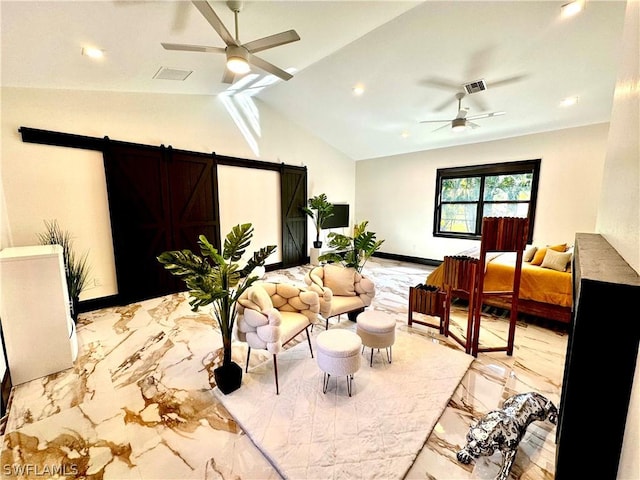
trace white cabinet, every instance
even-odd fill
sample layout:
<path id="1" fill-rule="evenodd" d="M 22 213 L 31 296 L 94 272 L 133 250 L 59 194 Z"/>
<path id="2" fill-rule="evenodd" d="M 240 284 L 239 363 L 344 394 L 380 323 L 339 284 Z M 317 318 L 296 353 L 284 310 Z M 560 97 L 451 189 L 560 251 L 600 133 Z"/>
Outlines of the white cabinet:
<path id="1" fill-rule="evenodd" d="M 13 386 L 72 367 L 77 355 L 77 342 L 74 323 L 70 315 L 62 248 L 58 244 L 7 248 L 0 251 L 0 315 L 9 369 Z"/>

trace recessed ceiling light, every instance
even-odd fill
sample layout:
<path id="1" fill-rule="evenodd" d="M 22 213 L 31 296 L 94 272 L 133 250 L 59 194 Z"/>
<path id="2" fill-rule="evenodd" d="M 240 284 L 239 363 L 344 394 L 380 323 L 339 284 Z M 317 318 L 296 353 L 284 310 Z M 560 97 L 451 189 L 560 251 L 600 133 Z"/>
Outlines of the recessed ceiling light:
<path id="1" fill-rule="evenodd" d="M 401 133 L 401 137 L 404 138 L 408 138 L 410 135 L 410 133 L 406 131 L 404 131 Z"/>
<path id="2" fill-rule="evenodd" d="M 358 96 L 362 95 L 364 92 L 364 87 L 362 84 L 358 84 L 353 87 L 353 93 Z"/>
<path id="3" fill-rule="evenodd" d="M 91 58 L 101 58 L 105 55 L 103 50 L 91 47 L 83 47 L 82 50 L 82 54 Z"/>
<path id="4" fill-rule="evenodd" d="M 582 11 L 585 7 L 585 0 L 575 0 L 561 6 L 561 16 L 565 18 L 573 16 L 577 14 Z"/>
<path id="5" fill-rule="evenodd" d="M 572 97 L 568 97 L 564 99 L 560 102 L 560 106 L 563 107 L 567 107 L 572 106 L 578 103 L 578 96 L 574 96 Z"/>

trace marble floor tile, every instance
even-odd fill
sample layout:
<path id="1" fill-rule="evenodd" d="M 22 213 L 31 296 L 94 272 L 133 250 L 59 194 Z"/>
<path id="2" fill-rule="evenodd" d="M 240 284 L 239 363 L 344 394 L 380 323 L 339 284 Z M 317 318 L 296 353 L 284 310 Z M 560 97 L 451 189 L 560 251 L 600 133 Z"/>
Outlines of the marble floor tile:
<path id="1" fill-rule="evenodd" d="M 132 479 L 278 479 L 279 475 L 212 393 L 213 370 L 221 364 L 221 343 L 218 327 L 206 311 L 195 313 L 189 309 L 186 294 L 174 294 L 121 307 L 114 307 L 81 314 L 78 323 L 79 356 L 73 368 L 14 387 L 0 457 L 5 478 L 51 478 Z M 561 327 L 543 326 L 525 319 L 518 322 L 513 357 L 502 352 L 480 353 L 472 364 L 405 478 L 417 479 L 494 479 L 502 462 L 499 453 L 464 466 L 456 460 L 456 453 L 464 444 L 469 425 L 513 395 L 536 390 L 558 406 L 568 337 Z M 453 349 L 462 349 L 456 342 L 439 334 L 437 330 L 421 325 L 407 326 L 408 288 L 424 281 L 433 267 L 375 258 L 368 261 L 364 273 L 374 281 L 377 291 L 371 308 L 387 311 L 395 316 L 399 328 Z M 555 425 L 534 421 L 522 440 L 509 479 L 553 479 L 555 456 Z M 483 315 L 481 342 L 504 342 L 507 330 L 507 320 L 493 314 Z M 304 285 L 303 277 L 310 265 L 268 272 L 264 279 Z M 452 316 L 453 327 L 462 331 L 466 318 L 465 307 L 454 305 Z M 247 351 L 245 344 L 234 343 L 233 359 L 244 366 Z M 251 368 L 270 358 L 258 350 L 251 355 Z"/>

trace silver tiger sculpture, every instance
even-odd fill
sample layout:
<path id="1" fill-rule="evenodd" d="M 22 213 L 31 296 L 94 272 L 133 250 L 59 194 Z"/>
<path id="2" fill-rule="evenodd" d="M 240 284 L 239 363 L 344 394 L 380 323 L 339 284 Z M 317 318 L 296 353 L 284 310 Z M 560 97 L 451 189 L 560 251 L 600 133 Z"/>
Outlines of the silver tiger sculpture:
<path id="1" fill-rule="evenodd" d="M 543 396 L 535 392 L 512 395 L 503 404 L 502 409 L 489 412 L 474 424 L 472 424 L 466 438 L 467 444 L 457 454 L 457 460 L 466 465 L 480 456 L 490 456 L 497 450 L 502 453 L 502 463 L 501 468 L 494 480 L 506 480 L 513 465 L 518 446 L 528 427 L 534 421 L 543 421 L 547 420 L 556 426 L 558 411 L 554 404 Z"/>

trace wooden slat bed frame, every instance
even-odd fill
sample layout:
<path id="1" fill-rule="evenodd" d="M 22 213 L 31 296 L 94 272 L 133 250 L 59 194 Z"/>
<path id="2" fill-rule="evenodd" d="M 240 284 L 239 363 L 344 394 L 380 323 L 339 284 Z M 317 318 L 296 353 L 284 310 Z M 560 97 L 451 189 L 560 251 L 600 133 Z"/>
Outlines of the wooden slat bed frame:
<path id="1" fill-rule="evenodd" d="M 519 299 L 518 304 L 518 312 L 521 313 L 552 320 L 568 324 L 571 318 L 571 308 L 552 304 L 545 303 L 529 300 Z M 509 310 L 511 306 L 510 300 L 506 300 L 497 298 L 485 298 L 482 302 L 486 305 L 492 306 Z"/>

